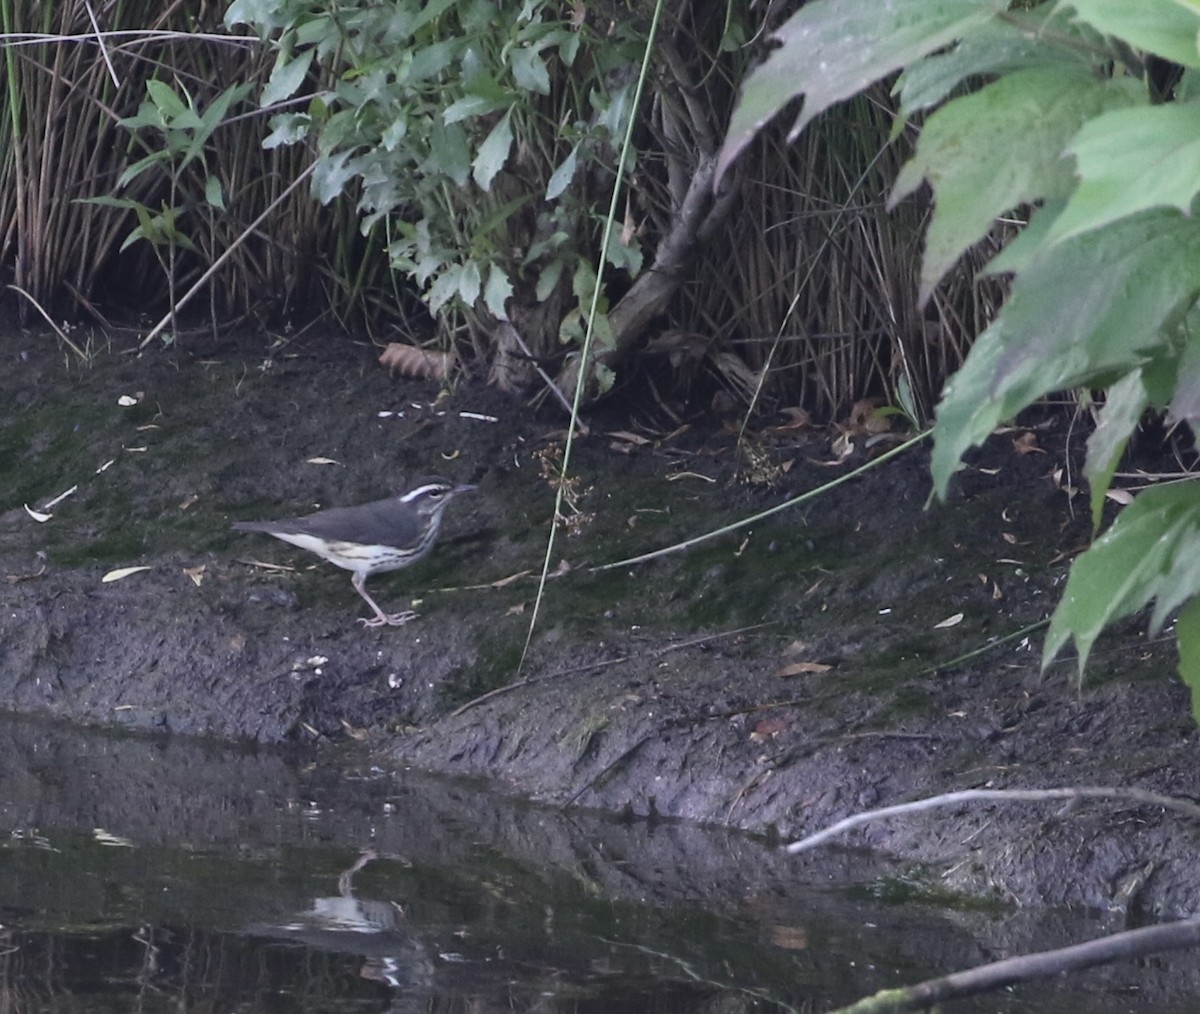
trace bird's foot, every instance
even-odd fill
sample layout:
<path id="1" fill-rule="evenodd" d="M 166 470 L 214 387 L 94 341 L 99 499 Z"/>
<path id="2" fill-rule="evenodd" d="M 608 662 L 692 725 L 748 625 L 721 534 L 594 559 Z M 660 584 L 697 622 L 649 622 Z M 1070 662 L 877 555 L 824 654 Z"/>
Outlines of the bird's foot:
<path id="1" fill-rule="evenodd" d="M 359 618 L 358 622 L 369 628 L 384 626 L 401 626 L 417 618 L 418 614 L 410 609 L 402 612 L 391 614 L 385 614 L 381 613 L 372 618 Z"/>

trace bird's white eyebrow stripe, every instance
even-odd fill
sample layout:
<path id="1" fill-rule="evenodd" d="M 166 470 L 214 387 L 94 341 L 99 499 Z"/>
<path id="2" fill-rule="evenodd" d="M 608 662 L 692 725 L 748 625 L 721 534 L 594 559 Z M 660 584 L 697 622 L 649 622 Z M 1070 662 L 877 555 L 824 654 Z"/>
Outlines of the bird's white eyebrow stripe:
<path id="1" fill-rule="evenodd" d="M 404 503 L 408 503 L 429 491 L 446 488 L 442 483 L 432 483 L 424 485 L 412 490 L 400 497 L 400 502 Z"/>

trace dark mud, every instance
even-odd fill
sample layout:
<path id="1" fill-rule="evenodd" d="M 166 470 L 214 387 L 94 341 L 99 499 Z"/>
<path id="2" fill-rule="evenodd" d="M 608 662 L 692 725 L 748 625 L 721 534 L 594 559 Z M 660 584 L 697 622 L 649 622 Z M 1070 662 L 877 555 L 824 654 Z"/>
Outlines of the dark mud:
<path id="1" fill-rule="evenodd" d="M 336 766 L 344 743 L 380 764 L 478 776 L 541 801 L 714 823 L 791 838 L 856 811 L 958 788 L 1115 784 L 1200 796 L 1200 752 L 1170 642 L 1149 643 L 1135 623 L 1100 644 L 1082 687 L 1069 661 L 1040 672 L 1040 633 L 1009 637 L 1049 615 L 1071 556 L 1088 538 L 1086 497 L 1068 495 L 1082 442 L 1063 417 L 997 437 L 959 474 L 949 503 L 928 508 L 927 454 L 917 449 L 808 503 L 682 553 L 612 571 L 589 570 L 697 535 L 825 483 L 868 459 L 865 433 L 848 461 L 834 465 L 829 433 L 784 429 L 760 434 L 761 453 L 748 463 L 710 417 L 668 437 L 675 424 L 607 408 L 573 452 L 578 514 L 556 545 L 535 632 L 521 664 L 534 603 L 539 572 L 555 502 L 546 467 L 562 450 L 563 420 L 538 416 L 468 379 L 446 398 L 427 382 L 389 379 L 367 346 L 305 337 L 268 355 L 263 338 L 191 339 L 138 357 L 114 341 L 85 366 L 66 362 L 46 335 L 7 335 L 0 389 L 0 691 L 3 708 L 131 729 L 322 745 L 324 762 Z M 1191 828 L 1150 807 L 1091 803 L 1067 812 L 1033 806 L 960 809 L 872 826 L 852 840 L 924 864 L 937 887 L 1023 903 L 1075 903 L 1159 916 L 1194 911 L 1200 896 L 1200 858 Z M 233 519 L 280 517 L 377 498 L 431 472 L 480 484 L 479 493 L 453 505 L 436 552 L 410 571 L 371 580 L 372 593 L 390 611 L 419 599 L 420 620 L 401 629 L 363 630 L 348 575 L 269 538 L 230 532 Z M 43 524 L 26 514 L 74 486 Z M 105 584 L 104 575 L 134 565 L 151 568 Z"/>

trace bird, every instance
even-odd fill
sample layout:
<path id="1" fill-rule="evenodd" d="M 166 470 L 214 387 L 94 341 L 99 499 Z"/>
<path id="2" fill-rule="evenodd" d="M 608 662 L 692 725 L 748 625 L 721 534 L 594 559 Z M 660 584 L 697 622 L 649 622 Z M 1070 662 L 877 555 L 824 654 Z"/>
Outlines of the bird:
<path id="1" fill-rule="evenodd" d="M 391 614 L 385 613 L 366 590 L 365 581 L 371 575 L 405 568 L 423 558 L 431 549 L 439 533 L 443 512 L 457 496 L 477 489 L 474 485 L 454 483 L 439 477 L 425 480 L 403 494 L 356 506 L 332 508 L 301 517 L 272 521 L 241 521 L 234 523 L 233 530 L 262 532 L 314 553 L 337 566 L 352 572 L 352 586 L 374 611 L 373 618 L 358 618 L 366 627 L 399 626 L 415 618 L 417 614 L 410 610 Z"/>

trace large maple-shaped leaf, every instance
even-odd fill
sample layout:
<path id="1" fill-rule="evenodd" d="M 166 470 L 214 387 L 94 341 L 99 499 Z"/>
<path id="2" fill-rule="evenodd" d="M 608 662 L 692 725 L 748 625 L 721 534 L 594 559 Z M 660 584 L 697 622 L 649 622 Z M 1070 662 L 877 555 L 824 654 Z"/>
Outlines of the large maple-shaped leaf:
<path id="1" fill-rule="evenodd" d="M 1081 673 L 1097 636 L 1106 625 L 1155 601 L 1150 630 L 1155 633 L 1176 607 L 1200 593 L 1200 480 L 1192 481 L 1145 490 L 1119 515 L 1107 532 L 1073 563 L 1063 596 L 1052 618 L 1043 651 L 1043 665 L 1048 664 L 1069 639 L 1075 640 Z"/>
<path id="2" fill-rule="evenodd" d="M 969 447 L 981 443 L 998 424 L 1048 392 L 1084 385 L 1107 386 L 1148 360 L 1168 342 L 1168 333 L 1200 295 L 1200 222 L 1171 212 L 1147 212 L 1047 248 L 1032 256 L 1014 282 L 1012 293 L 999 318 L 978 338 L 961 370 L 947 384 L 937 416 L 932 467 L 937 490 L 943 494 L 960 457 Z"/>
<path id="3" fill-rule="evenodd" d="M 1200 51 L 1197 47 L 1197 35 L 1200 30 L 1200 12 L 1194 4 L 1170 0 L 1068 0 L 1079 17 L 1100 32 L 1119 37 L 1131 45 L 1186 67 L 1200 67 Z"/>
<path id="4" fill-rule="evenodd" d="M 920 284 L 921 303 L 966 249 L 984 236 L 997 216 L 1022 204 L 1069 195 L 1076 186 L 1072 166 L 1063 151 L 1085 122 L 1105 110 L 1145 103 L 1145 89 L 1131 79 L 1100 80 L 1086 66 L 1037 67 L 1009 73 L 975 93 L 953 100 L 931 115 L 923 128 L 915 154 L 899 174 L 888 205 L 892 206 L 927 180 L 934 190 L 936 208 L 927 232 Z"/>
<path id="5" fill-rule="evenodd" d="M 1117 109 L 1103 113 L 1084 125 L 1068 147 L 1076 159 L 1079 184 L 1050 231 L 1049 242 L 1055 242 L 1150 208 L 1168 206 L 1187 214 L 1200 187 L 1200 102 L 1170 102 L 1150 108 Z"/>
<path id="6" fill-rule="evenodd" d="M 793 139 L 817 114 L 923 56 L 954 41 L 1009 7 L 1007 0 L 893 0 L 883 5 L 874 0 L 812 0 L 786 21 L 773 37 L 782 44 L 747 78 L 718 159 L 717 179 L 763 126 L 795 96 L 804 94 L 804 104 L 790 134 Z"/>

